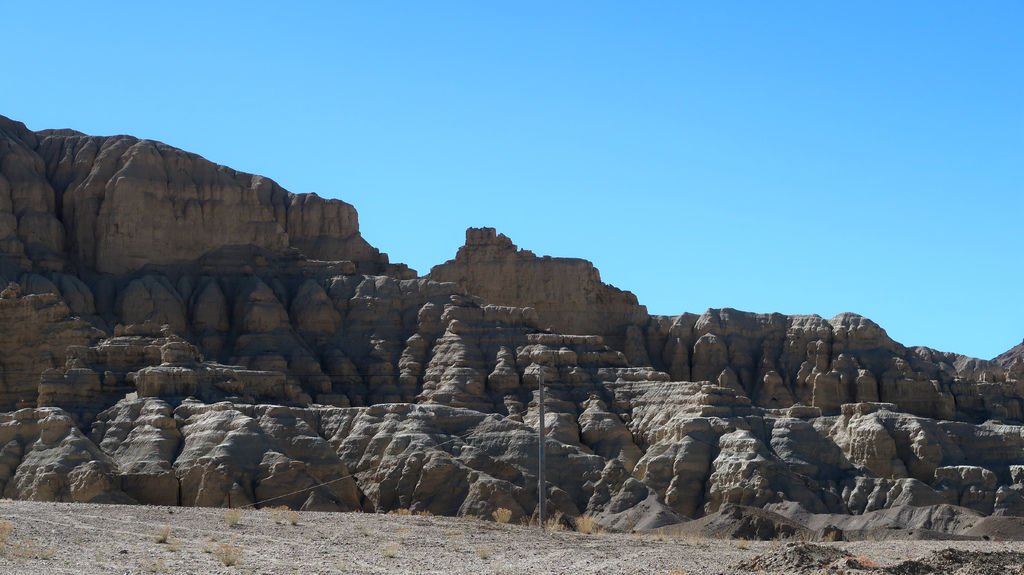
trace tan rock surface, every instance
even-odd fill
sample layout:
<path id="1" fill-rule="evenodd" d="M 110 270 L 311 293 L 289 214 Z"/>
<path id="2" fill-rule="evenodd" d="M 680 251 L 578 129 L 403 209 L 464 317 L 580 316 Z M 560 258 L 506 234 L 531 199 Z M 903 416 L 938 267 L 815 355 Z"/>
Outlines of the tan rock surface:
<path id="1" fill-rule="evenodd" d="M 1024 340 L 1021 343 L 1001 354 L 992 360 L 994 362 L 1005 368 L 1010 368 L 1015 363 L 1020 362 L 1024 362 Z"/>
<path id="2" fill-rule="evenodd" d="M 535 308 L 542 326 L 567 334 L 595 334 L 605 336 L 618 347 L 624 345 L 627 329 L 631 326 L 642 325 L 647 319 L 646 310 L 631 293 L 622 291 L 601 282 L 599 272 L 591 263 L 581 259 L 540 257 L 531 252 L 518 249 L 510 239 L 491 228 L 469 228 L 466 241 L 454 259 L 434 267 L 428 277 L 436 281 L 453 282 L 488 302 L 500 305 Z"/>
<path id="3" fill-rule="evenodd" d="M 23 263 L 26 257 L 43 269 L 61 269 L 68 261 L 102 272 L 120 274 L 144 267 L 190 262 L 226 246 L 254 246 L 275 254 L 295 248 L 314 260 L 353 260 L 370 272 L 384 270 L 388 259 L 360 238 L 355 208 L 343 202 L 290 193 L 265 177 L 239 173 L 163 143 L 124 136 L 95 137 L 68 130 L 29 131 L 21 124 L 0 116 L 0 152 L 3 156 L 3 183 L 0 187 L 0 213 L 10 214 L 8 224 L 0 224 L 0 233 L 7 231 L 6 247 L 1 253 Z M 65 236 L 71 249 L 64 253 Z"/>
<path id="4" fill-rule="evenodd" d="M 1013 349 L 992 362 L 895 342 L 873 321 L 850 312 L 828 318 L 710 309 L 701 314 L 650 316 L 633 295 L 603 283 L 595 266 L 581 259 L 538 257 L 490 228 L 471 228 L 459 254 L 421 279 L 362 240 L 354 208 L 340 201 L 289 193 L 266 178 L 237 172 L 160 143 L 123 136 L 93 137 L 66 130 L 35 132 L 0 117 L 0 286 L 0 427 L 9 433 L 0 452 L 0 480 L 11 497 L 83 501 L 131 501 L 170 505 L 281 504 L 309 510 L 414 510 L 486 517 L 502 506 L 518 521 L 536 510 L 538 383 L 545 384 L 551 508 L 573 518 L 586 513 L 615 528 L 650 527 L 749 505 L 796 513 L 860 515 L 904 507 L 951 506 L 993 516 L 1024 515 L 1024 364 Z"/>

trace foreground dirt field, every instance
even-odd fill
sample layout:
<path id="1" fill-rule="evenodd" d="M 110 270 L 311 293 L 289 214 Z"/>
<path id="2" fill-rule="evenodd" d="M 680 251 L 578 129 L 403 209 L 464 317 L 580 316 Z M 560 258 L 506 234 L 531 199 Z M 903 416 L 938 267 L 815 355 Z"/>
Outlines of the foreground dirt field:
<path id="1" fill-rule="evenodd" d="M 256 574 L 416 573 L 461 574 L 498 573 L 559 574 L 563 573 L 698 574 L 776 572 L 823 572 L 812 560 L 824 551 L 846 552 L 858 560 L 846 566 L 853 572 L 866 572 L 857 567 L 888 568 L 890 573 L 930 573 L 917 566 L 896 565 L 907 559 L 930 557 L 939 550 L 953 558 L 942 567 L 948 573 L 1019 573 L 1024 544 L 1019 542 L 905 541 L 837 543 L 816 546 L 779 542 L 753 542 L 624 534 L 586 535 L 572 532 L 542 533 L 535 529 L 457 518 L 360 514 L 243 512 L 234 527 L 223 509 L 96 505 L 0 501 L 0 520 L 10 523 L 9 532 L 0 525 L 0 536 L 6 536 L 0 558 L 0 574 L 64 573 L 89 574 L 195 573 Z M 963 558 L 999 551 L 998 560 L 962 563 Z M 233 567 L 223 564 L 235 558 Z"/>

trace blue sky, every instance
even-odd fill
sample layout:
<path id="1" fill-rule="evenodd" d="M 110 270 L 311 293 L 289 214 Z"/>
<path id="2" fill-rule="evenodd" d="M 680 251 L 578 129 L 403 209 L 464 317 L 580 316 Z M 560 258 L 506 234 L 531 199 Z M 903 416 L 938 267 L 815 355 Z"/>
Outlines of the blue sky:
<path id="1" fill-rule="evenodd" d="M 288 189 L 344 199 L 358 207 L 365 238 L 422 273 L 455 254 L 469 226 L 493 226 L 536 253 L 589 258 L 606 281 L 634 292 L 652 313 L 700 312 L 709 307 L 824 315 L 854 310 L 879 322 L 897 341 L 989 358 L 1024 339 L 1024 271 L 1024 3 L 1018 2 L 454 2 L 108 2 L 2 2 L 5 77 L 0 112 L 35 128 L 70 127 L 93 134 L 127 133 L 170 143 L 232 167 L 270 176 Z"/>

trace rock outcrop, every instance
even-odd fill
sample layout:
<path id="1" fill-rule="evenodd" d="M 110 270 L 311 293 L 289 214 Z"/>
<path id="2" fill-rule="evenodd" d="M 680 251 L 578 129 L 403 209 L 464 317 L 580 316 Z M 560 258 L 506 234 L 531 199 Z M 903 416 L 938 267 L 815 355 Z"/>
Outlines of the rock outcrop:
<path id="1" fill-rule="evenodd" d="M 617 347 L 625 345 L 628 331 L 642 326 L 647 320 L 646 308 L 638 304 L 634 295 L 603 283 L 597 269 L 589 262 L 581 259 L 540 257 L 529 251 L 519 249 L 509 238 L 492 228 L 470 228 L 466 234 L 466 242 L 454 259 L 434 267 L 428 277 L 435 281 L 456 283 L 469 292 L 493 304 L 531 308 L 535 309 L 543 327 L 562 333 L 600 335 Z"/>
<path id="2" fill-rule="evenodd" d="M 243 247 L 280 255 L 296 249 L 312 260 L 353 260 L 361 271 L 373 273 L 388 269 L 387 258 L 360 237 L 355 209 L 342 201 L 289 193 L 268 178 L 238 172 L 162 143 L 125 136 L 95 137 L 68 130 L 29 131 L 24 125 L 0 116 L 0 152 L 3 158 L 0 192 L 0 256 L 7 258 L 5 269 L 32 267 L 52 272 L 67 268 L 88 269 L 99 273 L 126 274 L 140 269 L 191 264 L 219 250 Z"/>
<path id="3" fill-rule="evenodd" d="M 1008 369 L 1016 363 L 1024 363 L 1024 340 L 1021 343 L 993 359 L 993 362 L 1003 367 Z"/>
<path id="4" fill-rule="evenodd" d="M 0 315 L 6 327 L 0 341 L 0 487 L 5 497 L 182 505 L 285 505 L 302 509 L 386 511 L 399 508 L 484 517 L 503 507 L 518 521 L 536 512 L 536 430 L 542 422 L 548 433 L 548 499 L 568 517 L 588 513 L 610 526 L 630 529 L 757 506 L 793 514 L 864 515 L 902 507 L 957 506 L 974 515 L 1024 515 L 1024 362 L 1017 348 L 991 361 L 898 344 L 871 320 L 848 312 L 830 319 L 721 309 L 670 316 L 649 315 L 632 294 L 602 283 L 596 267 L 580 259 L 537 257 L 490 228 L 470 229 L 457 257 L 420 278 L 361 239 L 354 209 L 343 202 L 287 192 L 266 178 L 236 172 L 164 144 L 122 136 L 95 138 L 67 130 L 36 132 L 0 117 L 0 287 Z M 539 421 L 538 386 L 547 388 L 545 419 Z"/>

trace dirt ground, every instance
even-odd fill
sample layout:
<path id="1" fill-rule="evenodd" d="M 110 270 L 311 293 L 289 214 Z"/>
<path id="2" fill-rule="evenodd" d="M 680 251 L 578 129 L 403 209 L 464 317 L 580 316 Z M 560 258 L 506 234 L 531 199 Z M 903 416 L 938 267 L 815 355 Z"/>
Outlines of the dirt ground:
<path id="1" fill-rule="evenodd" d="M 0 574 L 72 573 L 77 575 L 166 573 L 183 574 L 245 574 L 432 573 L 448 575 L 495 573 L 566 574 L 601 573 L 688 575 L 732 573 L 836 572 L 836 566 L 812 564 L 819 555 L 833 563 L 837 553 L 807 552 L 805 543 L 753 542 L 656 535 L 543 532 L 532 528 L 475 520 L 441 517 L 305 512 L 296 515 L 253 510 L 243 512 L 234 526 L 223 509 L 97 505 L 4 501 L 0 503 Z M 1024 546 L 1022 542 L 940 541 L 887 541 L 819 544 L 858 559 L 844 562 L 853 572 L 927 573 L 927 567 L 899 566 L 904 560 L 944 555 L 943 572 L 971 573 L 969 558 L 1000 551 L 1000 572 L 1017 573 Z M 235 565 L 224 565 L 234 557 Z"/>

